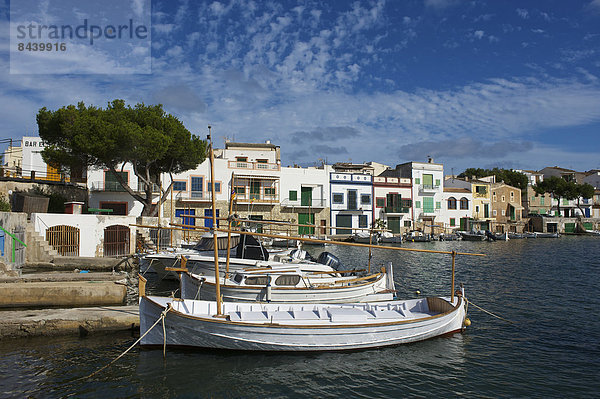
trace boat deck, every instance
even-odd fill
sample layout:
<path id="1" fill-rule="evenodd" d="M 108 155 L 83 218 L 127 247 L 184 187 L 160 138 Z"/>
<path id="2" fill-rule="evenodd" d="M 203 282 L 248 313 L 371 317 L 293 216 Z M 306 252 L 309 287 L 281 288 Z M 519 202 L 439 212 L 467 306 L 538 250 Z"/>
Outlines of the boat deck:
<path id="1" fill-rule="evenodd" d="M 410 300 L 376 303 L 338 304 L 295 304 L 273 303 L 223 303 L 223 312 L 230 321 L 246 323 L 263 323 L 267 322 L 282 324 L 330 324 L 354 322 L 363 323 L 374 323 L 404 321 L 419 319 L 435 315 L 441 312 L 429 310 L 427 298 Z M 194 300 L 176 301 L 172 302 L 173 309 L 192 317 L 211 318 L 216 314 L 216 303 L 210 301 Z M 152 300 L 166 306 L 165 298 L 151 297 Z M 453 307 L 448 303 L 449 308 Z"/>

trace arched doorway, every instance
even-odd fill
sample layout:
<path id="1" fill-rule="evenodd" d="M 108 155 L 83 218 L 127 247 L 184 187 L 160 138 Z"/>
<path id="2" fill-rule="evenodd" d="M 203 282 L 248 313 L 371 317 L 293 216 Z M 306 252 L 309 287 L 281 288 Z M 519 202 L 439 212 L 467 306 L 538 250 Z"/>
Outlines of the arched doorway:
<path id="1" fill-rule="evenodd" d="M 62 225 L 59 225 L 48 228 L 46 231 L 46 240 L 61 256 L 79 256 L 80 230 L 74 226 Z"/>
<path id="2" fill-rule="evenodd" d="M 112 225 L 104 228 L 104 250 L 103 252 L 105 257 L 114 256 L 121 256 L 129 254 L 129 242 L 130 232 L 129 227 L 121 225 Z"/>

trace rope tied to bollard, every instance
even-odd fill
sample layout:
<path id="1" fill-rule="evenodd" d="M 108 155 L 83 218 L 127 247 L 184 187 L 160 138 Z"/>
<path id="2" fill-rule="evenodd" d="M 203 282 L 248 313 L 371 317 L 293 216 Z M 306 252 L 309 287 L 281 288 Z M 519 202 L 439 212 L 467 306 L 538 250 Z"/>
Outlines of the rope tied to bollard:
<path id="1" fill-rule="evenodd" d="M 98 370 L 87 376 L 76 379 L 75 381 L 83 380 L 88 379 L 94 376 L 104 370 L 110 366 L 126 354 L 138 344 L 150 331 L 162 321 L 163 327 L 164 346 L 163 349 L 163 356 L 165 356 L 166 344 L 166 336 L 165 329 L 164 320 L 167 314 L 172 308 L 169 302 L 166 309 L 162 311 L 160 316 L 152 326 L 141 336 L 126 350 L 113 360 Z"/>

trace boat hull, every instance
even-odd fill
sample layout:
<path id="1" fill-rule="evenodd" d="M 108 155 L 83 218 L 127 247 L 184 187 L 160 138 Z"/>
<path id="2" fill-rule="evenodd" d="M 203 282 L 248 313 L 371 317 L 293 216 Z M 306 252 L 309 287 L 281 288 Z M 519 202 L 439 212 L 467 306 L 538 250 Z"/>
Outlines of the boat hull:
<path id="1" fill-rule="evenodd" d="M 460 331 L 462 330 L 465 317 L 464 299 L 456 297 L 454 306 L 444 301 L 450 309 L 438 314 L 423 314 L 423 317 L 401 320 L 381 318 L 381 322 L 364 319 L 347 321 L 336 319 L 333 315 L 316 320 L 302 320 L 294 319 L 286 321 L 274 320 L 268 321 L 234 321 L 231 316 L 237 313 L 231 312 L 226 319 L 209 316 L 217 311 L 214 302 L 196 301 L 176 301 L 170 298 L 142 297 L 140 301 L 140 323 L 142 336 L 160 317 L 170 302 L 174 309 L 167 312 L 164 322 L 166 333 L 165 340 L 160 322 L 141 339 L 141 346 L 162 346 L 164 341 L 167 346 L 178 346 L 249 351 L 334 351 L 364 349 L 403 344 L 424 340 Z M 189 308 L 210 306 L 204 315 L 191 313 Z M 337 305 L 339 309 L 360 306 L 356 305 Z M 269 313 L 267 309 L 263 312 L 257 311 L 248 313 L 258 314 Z M 225 303 L 225 315 L 230 304 Z M 362 304 L 365 309 L 374 305 Z M 422 300 L 429 302 L 431 298 Z"/>
<path id="2" fill-rule="evenodd" d="M 346 303 L 370 301 L 374 300 L 383 301 L 389 301 L 393 299 L 393 293 L 388 289 L 385 274 L 380 274 L 374 281 L 350 286 L 341 286 L 334 288 L 304 288 L 292 287 L 294 288 L 271 287 L 270 302 L 308 303 L 312 302 L 333 303 Z M 186 273 L 181 274 L 181 297 L 187 299 L 216 300 L 216 287 L 213 281 L 204 280 Z M 224 301 L 243 302 L 267 302 L 267 287 L 261 286 L 252 287 L 220 284 L 220 293 Z"/>

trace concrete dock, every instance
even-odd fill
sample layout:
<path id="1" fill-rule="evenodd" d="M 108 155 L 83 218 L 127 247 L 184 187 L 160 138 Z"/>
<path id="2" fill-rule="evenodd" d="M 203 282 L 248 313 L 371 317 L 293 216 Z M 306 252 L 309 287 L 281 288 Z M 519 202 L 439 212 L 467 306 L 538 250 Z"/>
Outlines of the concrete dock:
<path id="1" fill-rule="evenodd" d="M 135 302 L 138 293 L 133 292 L 131 276 L 124 272 L 92 272 L 88 273 L 59 271 L 45 272 L 25 273 L 18 277 L 4 276 L 0 277 L 0 339 L 39 336 L 75 335 L 83 336 L 90 334 L 139 329 L 138 305 L 126 306 L 128 287 L 130 291 L 130 303 Z"/>
<path id="2" fill-rule="evenodd" d="M 0 311 L 0 338 L 11 338 L 41 336 L 73 335 L 84 336 L 95 333 L 131 330 L 139 329 L 139 322 L 138 305 L 132 306 L 114 306 L 83 308 L 57 309 L 23 310 Z"/>

